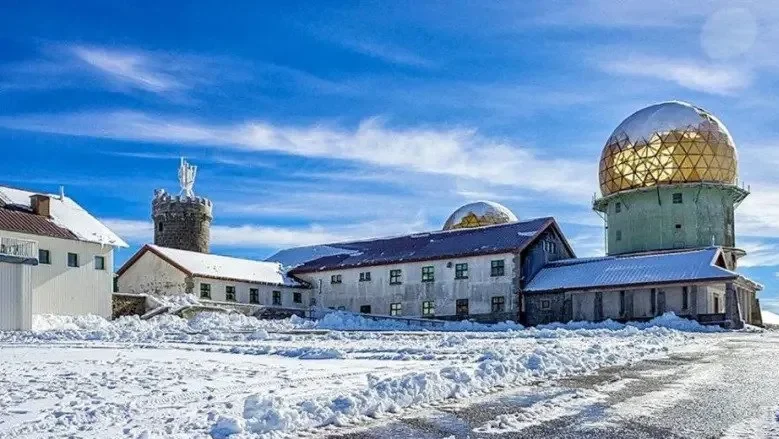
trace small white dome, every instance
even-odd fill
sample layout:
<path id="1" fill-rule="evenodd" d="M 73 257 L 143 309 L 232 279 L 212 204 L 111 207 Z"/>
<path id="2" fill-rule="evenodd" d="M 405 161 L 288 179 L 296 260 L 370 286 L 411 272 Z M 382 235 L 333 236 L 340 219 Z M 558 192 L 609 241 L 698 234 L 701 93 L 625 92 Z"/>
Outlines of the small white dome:
<path id="1" fill-rule="evenodd" d="M 506 207 L 498 203 L 489 201 L 478 201 L 464 205 L 451 214 L 444 225 L 443 230 L 448 230 L 478 227 L 515 222 L 519 221 L 518 217 L 510 210 Z"/>

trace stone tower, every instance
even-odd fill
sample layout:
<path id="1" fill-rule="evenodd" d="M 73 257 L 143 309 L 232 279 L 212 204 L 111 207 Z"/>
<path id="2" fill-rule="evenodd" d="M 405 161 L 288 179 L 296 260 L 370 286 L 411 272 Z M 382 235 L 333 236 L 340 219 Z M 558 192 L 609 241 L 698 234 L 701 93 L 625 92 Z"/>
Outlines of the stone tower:
<path id="1" fill-rule="evenodd" d="M 165 247 L 204 253 L 209 253 L 210 235 L 210 227 L 213 217 L 213 209 L 212 202 L 208 199 L 194 195 L 193 188 L 197 168 L 188 164 L 183 158 L 179 171 L 179 179 L 181 186 L 181 191 L 178 196 L 173 196 L 162 189 L 156 189 L 152 203 L 152 217 L 154 224 L 154 244 Z"/>

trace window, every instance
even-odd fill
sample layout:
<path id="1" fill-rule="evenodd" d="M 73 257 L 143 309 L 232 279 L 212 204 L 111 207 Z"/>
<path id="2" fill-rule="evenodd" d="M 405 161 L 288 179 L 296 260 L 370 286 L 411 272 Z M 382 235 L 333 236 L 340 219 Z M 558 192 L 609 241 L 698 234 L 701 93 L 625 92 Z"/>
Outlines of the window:
<path id="1" fill-rule="evenodd" d="M 621 207 L 622 207 L 620 202 L 616 202 L 615 205 L 615 213 L 620 213 L 621 211 Z"/>
<path id="2" fill-rule="evenodd" d="M 73 253 L 68 253 L 67 255 L 67 259 L 68 267 L 77 267 L 79 266 L 78 255 L 79 254 Z"/>
<path id="3" fill-rule="evenodd" d="M 392 269 L 394 270 L 390 270 L 389 281 L 390 284 L 393 285 L 401 284 L 402 283 L 401 278 L 401 270 L 399 269 Z"/>
<path id="4" fill-rule="evenodd" d="M 40 264 L 51 264 L 50 254 L 50 250 L 39 249 L 39 255 L 38 259 Z"/>
<path id="5" fill-rule="evenodd" d="M 687 310 L 689 305 L 689 291 L 687 286 L 683 286 L 682 289 L 682 310 Z"/>
<path id="6" fill-rule="evenodd" d="M 397 316 L 401 315 L 402 307 L 401 303 L 392 303 L 390 306 L 390 315 L 393 316 Z"/>
<path id="7" fill-rule="evenodd" d="M 95 256 L 94 259 L 94 266 L 95 270 L 105 270 L 105 258 L 102 256 Z"/>
<path id="8" fill-rule="evenodd" d="M 503 276 L 505 273 L 505 267 L 504 260 L 495 260 L 491 261 L 491 275 L 492 277 Z"/>
<path id="9" fill-rule="evenodd" d="M 626 312 L 626 292 L 623 290 L 619 292 L 620 302 L 619 316 L 624 316 Z"/>
<path id="10" fill-rule="evenodd" d="M 617 230 L 616 233 L 615 237 L 616 241 L 621 241 L 622 237 L 622 235 L 621 230 Z"/>
<path id="11" fill-rule="evenodd" d="M 422 267 L 422 282 L 434 282 L 434 266 L 424 266 L 426 267 Z"/>
<path id="12" fill-rule="evenodd" d="M 493 313 L 498 312 L 504 312 L 505 310 L 505 297 L 503 296 L 496 296 L 491 298 L 491 310 Z"/>
<path id="13" fill-rule="evenodd" d="M 200 297 L 206 299 L 211 299 L 211 285 L 207 283 L 201 283 L 200 286 Z"/>
<path id="14" fill-rule="evenodd" d="M 469 303 L 468 299 L 457 299 L 456 302 L 456 314 L 459 316 L 465 316 L 469 314 Z"/>
<path id="15" fill-rule="evenodd" d="M 360 306 L 360 313 L 365 314 L 371 314 L 371 305 L 364 305 Z"/>
<path id="16" fill-rule="evenodd" d="M 371 273 L 369 272 L 361 272 L 359 275 L 359 281 L 362 282 L 371 281 Z"/>
<path id="17" fill-rule="evenodd" d="M 714 314 L 719 313 L 719 296 L 714 296 Z"/>
<path id="18" fill-rule="evenodd" d="M 683 194 L 681 193 L 673 193 L 672 198 L 673 205 L 674 204 L 682 204 L 683 202 Z"/>
<path id="19" fill-rule="evenodd" d="M 236 291 L 235 286 L 226 286 L 225 289 L 225 300 L 228 301 L 235 301 L 236 299 Z"/>
<path id="20" fill-rule="evenodd" d="M 556 243 L 552 241 L 544 240 L 543 243 L 543 247 L 545 252 L 550 253 L 555 253 L 556 251 Z"/>
<path id="21" fill-rule="evenodd" d="M 276 306 L 280 306 L 282 305 L 282 301 L 281 292 L 279 291 L 273 291 L 272 294 L 272 304 Z"/>
<path id="22" fill-rule="evenodd" d="M 158 224 L 158 230 L 159 232 L 163 232 L 163 224 L 164 223 L 160 222 Z"/>
<path id="23" fill-rule="evenodd" d="M 467 279 L 468 277 L 468 264 L 466 263 L 459 263 L 455 265 L 455 279 Z"/>
<path id="24" fill-rule="evenodd" d="M 549 300 L 541 300 L 541 310 L 550 310 L 551 308 L 551 301 Z"/>
<path id="25" fill-rule="evenodd" d="M 339 275 L 331 275 L 331 284 L 338 284 L 342 283 L 342 275 L 338 274 Z"/>
<path id="26" fill-rule="evenodd" d="M 656 289 L 652 288 L 650 291 L 650 311 L 651 315 L 655 315 L 656 311 Z"/>
<path id="27" fill-rule="evenodd" d="M 435 314 L 435 308 L 434 301 L 424 301 L 422 304 L 422 315 L 427 317 L 432 316 Z"/>
<path id="28" fill-rule="evenodd" d="M 302 293 L 300 292 L 293 292 L 293 302 L 298 304 L 302 303 Z"/>
<path id="29" fill-rule="evenodd" d="M 259 289 L 255 288 L 250 288 L 249 291 L 249 303 L 254 304 L 259 304 Z"/>
<path id="30" fill-rule="evenodd" d="M 682 227 L 682 225 L 680 224 L 676 224 L 675 227 L 677 229 L 681 229 Z"/>

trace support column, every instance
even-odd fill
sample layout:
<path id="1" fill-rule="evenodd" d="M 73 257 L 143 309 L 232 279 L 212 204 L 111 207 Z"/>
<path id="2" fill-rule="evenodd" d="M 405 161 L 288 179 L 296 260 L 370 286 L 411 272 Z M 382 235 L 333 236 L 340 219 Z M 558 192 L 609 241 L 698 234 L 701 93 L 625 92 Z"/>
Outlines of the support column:
<path id="1" fill-rule="evenodd" d="M 742 329 L 744 326 L 744 322 L 742 318 L 736 289 L 732 282 L 728 282 L 726 285 L 725 310 L 725 319 L 730 322 L 730 329 Z"/>

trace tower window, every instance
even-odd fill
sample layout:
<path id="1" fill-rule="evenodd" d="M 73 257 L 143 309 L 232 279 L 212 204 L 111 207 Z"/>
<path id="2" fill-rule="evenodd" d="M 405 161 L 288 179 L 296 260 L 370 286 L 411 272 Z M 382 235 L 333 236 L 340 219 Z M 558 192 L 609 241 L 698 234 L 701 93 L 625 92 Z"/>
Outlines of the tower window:
<path id="1" fill-rule="evenodd" d="M 681 193 L 674 193 L 672 196 L 672 200 L 673 204 L 682 204 L 683 202 L 683 194 Z"/>
<path id="2" fill-rule="evenodd" d="M 682 225 L 680 224 L 676 224 L 675 227 L 677 229 L 681 229 L 682 227 Z"/>
<path id="3" fill-rule="evenodd" d="M 622 209 L 621 209 L 622 207 L 620 202 L 616 202 L 615 205 L 615 213 L 620 213 Z"/>
<path id="4" fill-rule="evenodd" d="M 622 235 L 621 230 L 617 230 L 615 234 L 615 237 L 616 241 L 621 241 L 622 239 Z"/>
<path id="5" fill-rule="evenodd" d="M 163 232 L 163 224 L 164 223 L 160 222 L 158 224 L 158 230 L 159 232 Z"/>

